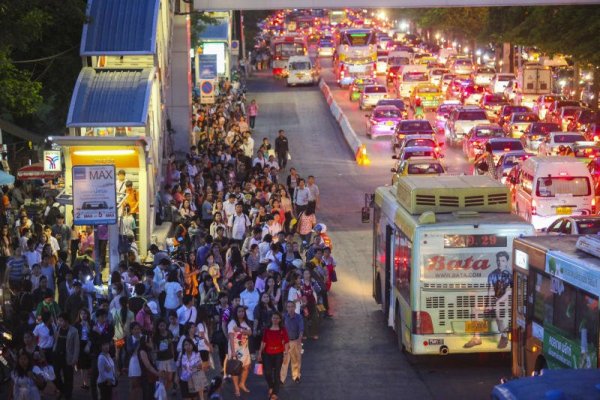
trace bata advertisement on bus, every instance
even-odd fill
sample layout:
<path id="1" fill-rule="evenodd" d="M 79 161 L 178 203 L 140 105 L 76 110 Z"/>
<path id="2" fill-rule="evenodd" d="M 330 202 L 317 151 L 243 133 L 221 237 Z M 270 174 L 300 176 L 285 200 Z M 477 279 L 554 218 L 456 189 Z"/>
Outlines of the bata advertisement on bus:
<path id="1" fill-rule="evenodd" d="M 509 280 L 511 275 L 510 249 L 507 245 L 507 236 L 485 235 L 456 235 L 443 235 L 443 251 L 438 250 L 434 252 L 430 247 L 423 248 L 421 272 L 421 279 L 427 281 L 448 280 L 454 282 L 470 282 L 491 283 L 490 279 L 506 275 Z"/>

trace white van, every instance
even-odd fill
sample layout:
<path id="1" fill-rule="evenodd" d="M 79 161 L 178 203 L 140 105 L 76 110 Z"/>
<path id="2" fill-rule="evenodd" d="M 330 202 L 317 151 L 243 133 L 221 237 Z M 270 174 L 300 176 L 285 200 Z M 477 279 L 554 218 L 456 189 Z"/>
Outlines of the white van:
<path id="1" fill-rule="evenodd" d="M 512 184 L 516 186 L 515 203 L 516 213 L 534 225 L 535 229 L 541 230 L 546 228 L 559 217 L 574 215 L 595 215 L 595 203 L 592 179 L 585 163 L 571 157 L 561 156 L 545 156 L 543 157 L 531 157 L 523 162 L 520 174 Z"/>
<path id="2" fill-rule="evenodd" d="M 290 56 L 288 63 L 288 67 L 287 86 L 303 84 L 316 84 L 318 80 L 318 75 L 309 56 Z"/>
<path id="3" fill-rule="evenodd" d="M 516 80 L 516 76 L 511 73 L 497 73 L 492 80 L 490 84 L 490 88 L 494 94 L 503 94 L 504 90 L 507 88 L 511 81 Z"/>

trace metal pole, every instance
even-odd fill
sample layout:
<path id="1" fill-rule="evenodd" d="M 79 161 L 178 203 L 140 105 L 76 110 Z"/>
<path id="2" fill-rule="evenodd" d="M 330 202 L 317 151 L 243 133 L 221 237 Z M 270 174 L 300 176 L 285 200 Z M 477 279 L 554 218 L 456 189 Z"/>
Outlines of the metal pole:
<path id="1" fill-rule="evenodd" d="M 240 36 L 241 46 L 242 58 L 245 62 L 246 59 L 245 44 L 244 21 L 243 11 L 240 11 Z"/>
<path id="2" fill-rule="evenodd" d="M 93 228 L 94 236 L 94 251 L 95 257 L 94 258 L 95 266 L 95 270 L 94 285 L 102 285 L 102 272 L 100 256 L 100 245 L 99 247 L 100 240 L 98 236 L 98 229 L 96 224 Z"/>

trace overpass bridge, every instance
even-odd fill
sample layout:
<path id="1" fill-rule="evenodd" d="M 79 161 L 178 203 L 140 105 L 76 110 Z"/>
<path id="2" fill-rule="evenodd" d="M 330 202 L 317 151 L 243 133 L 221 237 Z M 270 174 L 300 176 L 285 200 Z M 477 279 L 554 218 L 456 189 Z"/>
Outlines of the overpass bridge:
<path id="1" fill-rule="evenodd" d="M 199 11 L 238 10 L 263 10 L 297 8 L 309 9 L 314 8 L 327 8 L 331 9 L 348 8 L 427 8 L 450 7 L 517 6 L 566 5 L 585 5 L 600 4 L 600 0 L 482 0 L 367 0 L 248 0 L 244 1 L 236 0 L 193 0 L 194 9 Z"/>

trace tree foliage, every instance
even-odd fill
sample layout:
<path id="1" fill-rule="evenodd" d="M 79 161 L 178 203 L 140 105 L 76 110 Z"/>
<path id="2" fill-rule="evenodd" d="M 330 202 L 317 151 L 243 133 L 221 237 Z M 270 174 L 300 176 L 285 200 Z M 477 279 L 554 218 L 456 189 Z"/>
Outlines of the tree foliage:
<path id="1" fill-rule="evenodd" d="M 86 0 L 3 0 L 0 9 L 0 116 L 16 122 L 28 128 L 40 131 L 51 131 L 63 128 L 74 84 L 81 67 L 81 60 L 78 53 L 85 13 Z"/>

